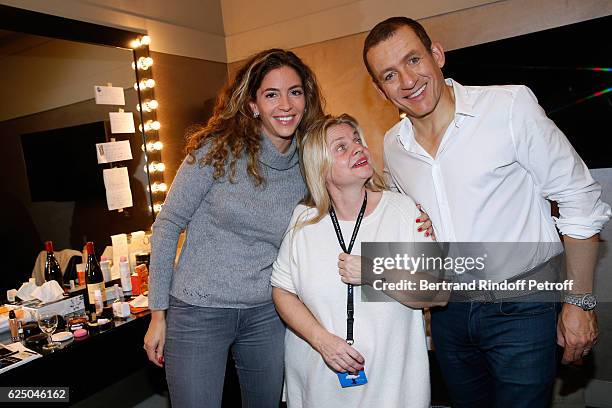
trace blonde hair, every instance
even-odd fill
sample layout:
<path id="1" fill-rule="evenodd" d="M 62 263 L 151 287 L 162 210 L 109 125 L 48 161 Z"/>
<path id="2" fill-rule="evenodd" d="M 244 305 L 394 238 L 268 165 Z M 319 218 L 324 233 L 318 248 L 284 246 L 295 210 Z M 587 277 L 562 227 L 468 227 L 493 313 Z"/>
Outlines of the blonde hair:
<path id="1" fill-rule="evenodd" d="M 296 230 L 308 225 L 317 223 L 327 215 L 332 202 L 326 186 L 326 178 L 331 170 L 333 160 L 327 144 L 327 132 L 331 127 L 344 124 L 351 126 L 358 134 L 365 146 L 365 141 L 362 130 L 356 120 L 348 114 L 343 114 L 339 116 L 326 115 L 315 122 L 306 132 L 302 140 L 300 152 L 300 166 L 309 191 L 302 203 L 307 206 L 317 210 L 315 216 L 307 220 L 303 218 L 296 223 Z M 365 182 L 365 187 L 371 191 L 382 191 L 388 189 L 383 177 L 373 166 L 373 176 Z M 311 212 L 307 210 L 304 214 Z"/>
<path id="2" fill-rule="evenodd" d="M 261 119 L 254 117 L 249 104 L 256 99 L 256 93 L 266 75 L 273 70 L 286 66 L 294 69 L 301 79 L 306 103 L 304 113 L 294 135 L 299 146 L 304 131 L 318 118 L 323 115 L 323 101 L 320 90 L 313 72 L 300 58 L 290 51 L 279 49 L 268 49 L 249 58 L 235 76 L 234 80 L 228 83 L 223 91 L 218 95 L 213 114 L 206 125 L 191 132 L 188 136 L 186 151 L 189 163 L 194 164 L 196 160 L 195 151 L 205 144 L 209 144 L 209 151 L 198 161 L 201 166 L 209 165 L 213 167 L 213 178 L 218 179 L 225 175 L 227 163 L 229 167 L 229 180 L 233 181 L 236 171 L 236 160 L 245 153 L 247 154 L 247 173 L 256 186 L 262 184 L 264 179 L 260 172 L 258 161 L 261 146 L 261 136 L 260 131 Z"/>

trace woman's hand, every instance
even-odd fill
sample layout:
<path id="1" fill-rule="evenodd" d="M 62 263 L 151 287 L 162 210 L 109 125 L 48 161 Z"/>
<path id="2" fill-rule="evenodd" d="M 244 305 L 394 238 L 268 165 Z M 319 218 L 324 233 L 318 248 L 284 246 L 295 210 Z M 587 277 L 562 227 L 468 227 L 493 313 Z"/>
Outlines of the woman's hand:
<path id="1" fill-rule="evenodd" d="M 431 236 L 431 239 L 435 241 L 436 239 L 432 223 L 427 213 L 423 211 L 423 210 L 420 204 L 416 204 L 418 208 L 421 213 L 416 220 L 416 224 L 421 224 L 417 231 L 422 233 L 424 230 L 424 235 L 427 237 Z"/>
<path id="2" fill-rule="evenodd" d="M 159 367 L 163 367 L 164 360 L 163 353 L 165 341 L 166 326 L 165 315 L 165 311 L 153 311 L 151 315 L 151 320 L 146 334 L 144 340 L 144 345 L 143 347 L 147 353 L 149 360 Z"/>
<path id="3" fill-rule="evenodd" d="M 328 366 L 337 372 L 355 372 L 363 370 L 365 361 L 362 355 L 355 349 L 351 346 L 347 344 L 345 340 L 329 332 L 325 332 L 322 337 L 317 343 L 316 350 L 322 357 Z"/>
<path id="4" fill-rule="evenodd" d="M 338 255 L 338 263 L 339 273 L 342 282 L 349 284 L 356 285 L 362 285 L 361 270 L 361 263 L 362 261 L 361 256 L 347 254 L 343 252 Z"/>

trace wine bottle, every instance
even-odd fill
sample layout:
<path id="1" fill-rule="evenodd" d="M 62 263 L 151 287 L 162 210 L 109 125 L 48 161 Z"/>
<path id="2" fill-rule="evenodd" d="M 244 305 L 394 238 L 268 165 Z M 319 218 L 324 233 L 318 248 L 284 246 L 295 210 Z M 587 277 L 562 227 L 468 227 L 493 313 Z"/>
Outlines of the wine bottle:
<path id="1" fill-rule="evenodd" d="M 44 277 L 47 282 L 53 280 L 57 281 L 59 285 L 63 288 L 63 275 L 60 267 L 54 255 L 53 245 L 52 241 L 45 241 L 45 249 L 47 253 L 46 261 L 45 262 Z"/>
<path id="2" fill-rule="evenodd" d="M 88 302 L 91 308 L 95 307 L 95 299 L 94 295 L 96 290 L 100 290 L 101 296 L 103 303 L 106 299 L 106 295 L 103 274 L 95 255 L 93 242 L 87 242 L 86 246 L 87 256 L 85 275 L 88 297 Z"/>

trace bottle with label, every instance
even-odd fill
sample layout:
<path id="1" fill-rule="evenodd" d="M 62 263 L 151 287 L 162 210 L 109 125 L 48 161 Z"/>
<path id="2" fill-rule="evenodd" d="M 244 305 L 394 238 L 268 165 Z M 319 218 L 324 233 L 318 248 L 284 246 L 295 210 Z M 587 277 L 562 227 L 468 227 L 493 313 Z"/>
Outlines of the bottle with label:
<path id="1" fill-rule="evenodd" d="M 47 253 L 45 264 L 44 273 L 44 277 L 47 282 L 53 280 L 57 281 L 59 285 L 63 288 L 63 275 L 60 267 L 54 255 L 53 245 L 52 241 L 45 241 L 45 249 Z"/>
<path id="2" fill-rule="evenodd" d="M 11 335 L 11 342 L 16 342 L 20 340 L 18 331 L 19 329 L 19 322 L 17 318 L 14 310 L 10 310 L 9 313 L 9 318 L 8 320 L 10 333 Z"/>
<path id="3" fill-rule="evenodd" d="M 98 316 L 102 315 L 104 306 L 102 299 L 102 294 L 100 289 L 96 289 L 94 292 L 94 298 L 95 312 L 97 316 Z"/>
<path id="4" fill-rule="evenodd" d="M 87 287 L 88 301 L 91 309 L 95 304 L 95 299 L 94 294 L 96 290 L 99 290 L 101 294 L 101 298 L 103 302 L 106 300 L 106 295 L 103 275 L 99 264 L 95 256 L 94 246 L 93 242 L 87 242 L 86 246 L 87 250 L 87 258 L 85 272 L 85 278 Z"/>
<path id="5" fill-rule="evenodd" d="M 103 275 L 104 281 L 107 282 L 111 280 L 111 261 L 109 260 L 104 256 L 102 256 L 100 260 L 100 265 Z"/>
<path id="6" fill-rule="evenodd" d="M 119 288 L 117 284 L 115 284 L 114 287 L 116 299 L 112 304 L 113 314 L 114 317 L 121 320 L 125 320 L 130 315 L 130 311 L 129 304 L 123 301 L 122 292 Z"/>
<path id="7" fill-rule="evenodd" d="M 128 260 L 126 256 L 121 256 L 119 264 L 120 270 L 120 275 L 122 290 L 125 297 L 130 297 L 132 294 L 132 286 L 130 269 Z"/>

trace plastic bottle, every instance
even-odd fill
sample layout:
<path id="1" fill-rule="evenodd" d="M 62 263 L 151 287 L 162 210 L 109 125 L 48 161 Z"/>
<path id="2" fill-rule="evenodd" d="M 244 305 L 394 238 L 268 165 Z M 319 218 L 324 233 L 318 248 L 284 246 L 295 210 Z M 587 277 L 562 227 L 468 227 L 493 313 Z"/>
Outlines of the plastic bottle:
<path id="1" fill-rule="evenodd" d="M 121 256 L 119 264 L 120 268 L 120 277 L 123 294 L 126 298 L 132 295 L 132 286 L 130 269 L 127 257 Z"/>

